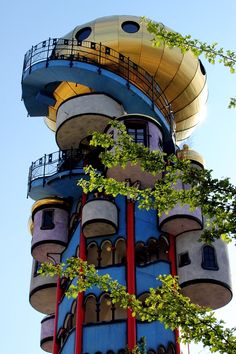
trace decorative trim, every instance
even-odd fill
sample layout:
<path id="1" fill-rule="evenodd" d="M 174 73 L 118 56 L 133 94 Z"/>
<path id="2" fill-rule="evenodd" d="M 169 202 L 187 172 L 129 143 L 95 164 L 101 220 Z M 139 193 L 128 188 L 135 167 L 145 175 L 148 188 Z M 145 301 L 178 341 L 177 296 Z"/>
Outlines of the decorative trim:
<path id="1" fill-rule="evenodd" d="M 175 219 L 179 219 L 183 218 L 190 219 L 195 221 L 199 224 L 199 228 L 188 230 L 180 233 L 176 235 L 175 236 L 175 237 L 181 234 L 186 232 L 193 231 L 202 230 L 203 228 L 203 220 L 201 220 L 198 218 L 191 215 L 183 214 L 177 214 L 175 215 L 174 215 L 167 217 L 160 223 L 159 224 L 160 229 L 168 222 Z"/>
<path id="2" fill-rule="evenodd" d="M 80 97 L 94 95 L 99 95 L 97 96 L 101 95 L 106 96 L 110 98 L 123 107 L 122 103 L 111 95 L 107 93 L 103 92 L 95 91 L 97 92 L 89 92 L 75 95 L 70 97 L 66 99 L 62 102 L 60 104 L 57 109 L 57 112 L 61 106 L 68 101 L 71 101 L 69 100 L 74 99 Z"/>
<path id="3" fill-rule="evenodd" d="M 57 286 L 57 285 L 54 281 L 54 284 L 52 279 L 52 282 L 49 284 L 42 285 L 38 286 L 31 291 L 29 295 L 29 301 L 33 295 L 37 292 L 41 290 L 43 290 L 51 288 L 56 288 Z"/>
<path id="4" fill-rule="evenodd" d="M 64 247 L 68 246 L 67 245 L 67 243 L 59 240 L 46 240 L 42 241 L 39 241 L 35 243 L 31 246 L 31 255 L 33 251 L 36 247 L 37 247 L 44 244 L 55 244 L 60 245 Z M 32 240 L 33 242 L 33 239 Z"/>
<path id="5" fill-rule="evenodd" d="M 35 202 L 32 206 L 31 210 L 32 216 L 32 220 L 33 220 L 35 213 L 43 209 L 50 208 L 57 209 L 63 209 L 67 211 L 70 207 L 68 200 L 64 199 L 55 198 L 51 197 L 47 197 L 49 198 L 40 199 Z"/>
<path id="6" fill-rule="evenodd" d="M 53 341 L 53 336 L 49 336 L 51 337 L 47 337 L 40 340 L 40 346 L 42 347 L 43 344 L 50 341 Z"/>
<path id="7" fill-rule="evenodd" d="M 219 285 L 227 289 L 231 294 L 231 299 L 233 295 L 232 290 L 232 289 L 229 285 L 224 282 L 218 280 L 212 279 L 200 278 L 198 279 L 190 280 L 182 283 L 180 284 L 181 288 L 185 288 L 187 286 L 202 283 L 208 283 L 212 284 Z"/>
<path id="8" fill-rule="evenodd" d="M 81 225 L 82 223 L 82 229 L 84 233 L 84 228 L 88 225 L 92 224 L 96 222 L 101 222 L 105 223 L 114 227 L 114 232 L 109 234 L 104 235 L 104 234 L 93 236 L 85 236 L 86 239 L 92 237 L 111 236 L 117 233 L 118 231 L 118 219 L 117 221 L 117 225 L 113 222 L 104 218 L 96 218 L 89 220 L 83 223 L 82 221 Z"/>
<path id="9" fill-rule="evenodd" d="M 41 320 L 41 324 L 53 318 L 55 319 L 55 314 L 51 314 L 53 315 L 50 315 L 46 317 Z"/>

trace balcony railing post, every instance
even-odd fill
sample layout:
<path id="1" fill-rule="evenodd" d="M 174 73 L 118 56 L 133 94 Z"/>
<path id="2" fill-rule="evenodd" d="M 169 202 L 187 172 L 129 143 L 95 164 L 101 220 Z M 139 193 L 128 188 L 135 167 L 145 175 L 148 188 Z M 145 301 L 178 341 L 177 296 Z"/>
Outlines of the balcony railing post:
<path id="1" fill-rule="evenodd" d="M 71 50 L 70 57 L 70 67 L 74 66 L 73 65 L 73 58 L 74 54 L 73 56 L 74 47 L 73 49 L 74 43 L 74 39 L 72 38 Z"/>
<path id="2" fill-rule="evenodd" d="M 46 61 L 46 67 L 48 67 L 49 59 L 50 44 L 50 40 L 51 40 L 49 36 L 47 49 L 47 53 L 46 56 L 47 54 Z"/>
<path id="3" fill-rule="evenodd" d="M 102 44 L 100 41 L 99 46 L 99 52 L 98 65 L 99 63 L 98 68 L 98 73 L 101 74 L 101 62 L 102 48 Z"/>
<path id="4" fill-rule="evenodd" d="M 33 45 L 30 52 L 29 68 L 29 73 L 31 73 L 32 58 L 33 54 Z"/>
<path id="5" fill-rule="evenodd" d="M 127 86 L 129 89 L 130 85 L 130 60 L 128 56 L 128 64 L 127 79 Z"/>
<path id="6" fill-rule="evenodd" d="M 45 153 L 44 158 L 43 173 L 43 186 L 45 186 L 45 179 L 46 165 L 46 156 L 47 156 Z"/>
<path id="7" fill-rule="evenodd" d="M 33 162 L 32 162 L 30 167 L 29 168 L 28 184 L 27 194 L 27 198 L 28 198 L 30 190 L 31 190 L 32 173 L 33 167 Z"/>
<path id="8" fill-rule="evenodd" d="M 152 75 L 152 108 L 154 111 L 154 78 Z"/>

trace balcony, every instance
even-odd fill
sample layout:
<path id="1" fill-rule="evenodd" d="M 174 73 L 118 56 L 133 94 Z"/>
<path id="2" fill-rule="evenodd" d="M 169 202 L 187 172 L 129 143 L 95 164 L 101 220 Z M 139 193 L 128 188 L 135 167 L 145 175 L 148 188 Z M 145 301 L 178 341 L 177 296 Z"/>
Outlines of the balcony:
<path id="1" fill-rule="evenodd" d="M 54 315 L 46 316 L 41 322 L 41 326 L 40 345 L 41 349 L 47 352 L 52 353 L 53 351 L 53 343 L 54 327 L 55 315 L 53 314 Z"/>
<path id="2" fill-rule="evenodd" d="M 41 199 L 34 203 L 32 210 L 32 217 L 34 224 L 33 234 L 31 246 L 31 253 L 35 260 L 42 263 L 47 261 L 51 258 L 58 257 L 60 255 L 67 245 L 68 239 L 68 224 L 69 212 L 68 214 L 69 205 L 67 201 L 62 199 L 56 198 L 48 198 L 44 199 Z"/>
<path id="3" fill-rule="evenodd" d="M 81 189 L 77 187 L 77 182 L 79 178 L 84 177 L 83 165 L 85 156 L 79 149 L 72 149 L 68 150 L 60 150 L 56 152 L 45 155 L 32 163 L 29 169 L 28 184 L 28 191 L 27 195 L 34 200 L 49 197 L 53 195 L 66 198 L 72 196 L 78 198 L 81 196 Z"/>
<path id="4" fill-rule="evenodd" d="M 112 72 L 123 78 L 123 84 L 137 94 L 142 98 L 144 93 L 149 99 L 149 104 L 152 111 L 155 104 L 163 115 L 164 124 L 172 128 L 173 116 L 170 105 L 164 93 L 153 76 L 147 71 L 117 51 L 100 43 L 85 41 L 78 41 L 75 39 L 50 38 L 32 47 L 25 55 L 23 69 L 23 93 L 26 83 L 28 88 L 30 79 L 28 75 L 34 76 L 35 71 L 37 71 L 37 67 L 41 68 L 45 66 L 47 73 L 41 74 L 41 84 L 44 76 L 47 82 L 51 80 L 55 81 L 55 71 L 51 69 L 55 66 L 66 64 L 70 67 L 70 77 L 77 66 L 80 66 L 80 76 L 85 76 L 84 80 L 80 83 L 92 88 L 97 80 L 91 79 L 88 66 L 93 66 L 93 71 L 97 75 L 98 71 L 103 81 L 103 72 L 107 71 L 106 77 Z M 34 97 L 23 97 L 30 115 L 36 115 L 35 109 L 37 109 L 37 115 L 46 115 L 46 104 L 43 102 L 34 102 L 38 92 L 34 92 Z M 47 95 L 46 99 L 49 100 L 48 104 L 55 105 L 55 98 Z M 117 87 L 116 96 L 124 92 L 122 87 Z M 130 102 L 130 98 L 126 91 L 126 96 Z M 136 102 L 136 107 L 140 104 L 138 99 Z M 43 88 L 47 87 L 45 82 Z M 100 91 L 104 90 L 105 85 Z M 87 73 L 84 74 L 85 68 Z M 64 78 L 63 80 L 69 81 Z M 35 87 L 31 89 L 35 90 Z"/>
<path id="5" fill-rule="evenodd" d="M 161 126 L 151 117 L 146 115 L 136 114 L 128 114 L 118 119 L 126 125 L 127 133 L 131 136 L 134 143 L 141 144 L 147 147 L 152 151 L 163 151 L 163 132 Z M 135 164 L 128 162 L 124 169 L 122 166 L 115 166 L 107 169 L 107 177 L 113 178 L 118 181 L 130 181 L 131 185 L 137 184 L 141 189 L 148 188 L 153 188 L 156 181 L 162 177 L 161 174 L 154 175 L 151 173 L 142 170 L 139 163 Z M 108 133 L 112 134 L 115 141 L 118 141 L 120 132 L 113 128 L 109 128 Z"/>
<path id="6" fill-rule="evenodd" d="M 89 147 L 88 142 L 92 132 L 103 132 L 109 123 L 109 119 L 123 115 L 124 111 L 122 105 L 107 95 L 94 93 L 84 94 L 80 96 L 72 97 L 61 104 L 57 111 L 56 126 L 57 124 L 56 139 L 58 145 L 61 149 L 76 148 L 85 142 L 87 142 L 87 148 Z"/>
<path id="7" fill-rule="evenodd" d="M 40 264 L 34 260 L 33 263 L 31 279 L 30 288 L 29 301 L 33 308 L 42 313 L 47 314 L 51 314 L 55 312 L 56 300 L 57 277 L 52 277 L 48 276 L 44 277 L 37 274 L 37 270 Z"/>
<path id="8" fill-rule="evenodd" d="M 176 236 L 185 232 L 203 229 L 203 222 L 201 210 L 200 208 L 197 208 L 193 211 L 191 211 L 188 205 L 181 206 L 177 205 L 167 214 L 163 213 L 159 219 L 159 224 L 161 231 Z"/>
<path id="9" fill-rule="evenodd" d="M 104 236 L 112 235 L 116 233 L 118 229 L 118 209 L 115 203 L 107 199 L 99 198 L 93 199 L 88 201 L 84 206 L 82 212 L 82 229 L 84 234 L 87 238 L 91 237 Z"/>

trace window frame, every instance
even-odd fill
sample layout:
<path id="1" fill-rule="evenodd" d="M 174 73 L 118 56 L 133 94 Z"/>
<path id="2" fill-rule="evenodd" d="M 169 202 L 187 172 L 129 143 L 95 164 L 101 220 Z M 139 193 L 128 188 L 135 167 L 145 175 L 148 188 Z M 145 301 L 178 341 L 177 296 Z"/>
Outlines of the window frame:
<path id="1" fill-rule="evenodd" d="M 136 121 L 129 121 L 125 122 L 125 124 L 128 135 L 132 137 L 134 142 L 139 144 L 143 144 L 145 147 L 149 147 L 149 140 L 148 129 L 148 125 L 146 122 L 142 121 L 138 121 L 134 120 Z M 143 130 L 143 137 L 141 141 L 138 137 L 138 130 L 142 130 L 141 129 Z M 130 130 L 132 129 L 134 130 L 134 134 L 133 135 L 130 131 L 129 133 L 129 128 Z"/>
<path id="2" fill-rule="evenodd" d="M 54 218 L 55 214 L 55 209 L 44 209 L 42 212 L 41 225 L 40 229 L 43 230 L 50 230 L 55 228 Z M 50 223 L 46 221 L 47 215 L 46 217 L 47 213 L 51 213 L 51 215 L 50 220 L 51 218 L 51 223 Z"/>
<path id="3" fill-rule="evenodd" d="M 218 271 L 219 269 L 215 248 L 213 246 L 205 244 L 202 248 L 202 261 L 201 265 L 203 269 L 207 270 Z M 210 249 L 212 253 L 210 255 L 209 252 Z M 206 254 L 206 249 L 208 250 L 207 252 Z M 208 265 L 207 263 L 208 261 Z"/>

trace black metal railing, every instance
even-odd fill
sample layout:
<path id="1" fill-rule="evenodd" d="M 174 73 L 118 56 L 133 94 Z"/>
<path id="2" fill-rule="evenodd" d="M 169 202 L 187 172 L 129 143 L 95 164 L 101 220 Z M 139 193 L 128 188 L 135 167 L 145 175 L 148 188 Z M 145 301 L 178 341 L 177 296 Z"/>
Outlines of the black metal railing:
<path id="1" fill-rule="evenodd" d="M 116 73 L 127 80 L 127 87 L 131 83 L 133 84 L 141 90 L 151 99 L 152 103 L 158 107 L 161 111 L 171 128 L 172 128 L 173 116 L 170 105 L 165 95 L 152 75 L 151 75 L 144 69 L 117 51 L 100 43 L 85 41 L 78 41 L 74 39 L 62 39 L 50 38 L 32 47 L 25 55 L 23 69 L 23 74 L 28 69 L 30 73 L 33 65 L 46 60 L 46 66 L 48 66 L 50 60 L 69 60 L 72 68 L 74 60 L 98 66 L 98 71 L 102 68 L 106 68 L 106 69 Z"/>
<path id="2" fill-rule="evenodd" d="M 84 154 L 78 149 L 72 149 L 68 150 L 61 150 L 45 155 L 32 163 L 29 169 L 28 186 L 28 193 L 30 192 L 32 183 L 35 180 L 39 178 L 43 178 L 43 184 L 45 184 L 46 178 L 58 173 L 65 171 L 69 171 L 70 172 L 74 169 L 82 168 L 84 165 Z"/>

